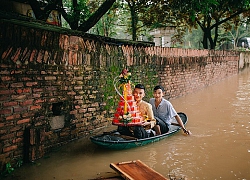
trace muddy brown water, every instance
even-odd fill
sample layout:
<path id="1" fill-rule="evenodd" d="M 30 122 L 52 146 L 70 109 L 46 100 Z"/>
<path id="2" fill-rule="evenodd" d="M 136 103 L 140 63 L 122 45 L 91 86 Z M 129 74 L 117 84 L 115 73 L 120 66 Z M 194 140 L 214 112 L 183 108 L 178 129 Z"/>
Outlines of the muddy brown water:
<path id="1" fill-rule="evenodd" d="M 146 164 L 166 177 L 169 177 L 169 174 L 178 178 L 185 178 L 189 180 L 199 180 L 203 179 L 212 180 L 250 180 L 250 70 L 247 69 L 237 75 L 226 79 L 216 84 L 180 98 L 175 99 L 171 101 L 177 111 L 187 113 L 189 121 L 186 128 L 192 131 L 192 136 L 185 136 L 180 132 L 175 135 L 152 144 L 132 149 L 119 151 L 113 150 L 102 149 L 91 143 L 89 139 L 81 139 L 64 146 L 32 164 L 26 164 L 14 171 L 15 179 L 26 180 L 84 180 L 95 178 L 115 172 L 109 166 L 110 163 L 134 160 L 139 159 Z"/>

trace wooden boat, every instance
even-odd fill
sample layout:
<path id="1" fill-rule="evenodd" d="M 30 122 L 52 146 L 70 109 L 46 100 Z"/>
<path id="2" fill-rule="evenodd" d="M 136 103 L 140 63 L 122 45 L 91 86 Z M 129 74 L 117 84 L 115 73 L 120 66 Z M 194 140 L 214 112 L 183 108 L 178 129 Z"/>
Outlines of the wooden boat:
<path id="1" fill-rule="evenodd" d="M 174 117 L 171 124 L 170 129 L 167 133 L 150 137 L 142 139 L 138 139 L 134 137 L 130 136 L 120 135 L 117 131 L 105 132 L 103 134 L 90 137 L 91 141 L 96 144 L 102 147 L 112 149 L 126 149 L 133 148 L 146 145 L 147 144 L 159 141 L 176 133 L 181 130 L 181 127 L 176 124 L 178 124 L 175 119 Z M 178 114 L 182 120 L 184 125 L 187 123 L 188 120 L 187 115 L 181 112 L 178 112 Z"/>

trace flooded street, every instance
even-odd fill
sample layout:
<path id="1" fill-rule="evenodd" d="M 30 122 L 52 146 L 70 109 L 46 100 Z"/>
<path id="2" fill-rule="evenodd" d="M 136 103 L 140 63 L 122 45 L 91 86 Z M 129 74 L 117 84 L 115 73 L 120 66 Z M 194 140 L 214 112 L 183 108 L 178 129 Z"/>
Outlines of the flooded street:
<path id="1" fill-rule="evenodd" d="M 186 128 L 192 131 L 192 136 L 186 136 L 179 132 L 178 134 L 162 140 L 156 143 L 137 148 L 119 151 L 103 149 L 99 148 L 88 139 L 80 139 L 58 149 L 32 164 L 26 164 L 14 171 L 15 179 L 26 180 L 84 180 L 96 178 L 108 173 L 115 172 L 109 167 L 109 163 L 135 160 L 139 159 L 146 164 L 166 177 L 170 174 L 174 175 L 178 178 L 185 177 L 189 180 L 199 180 L 203 179 L 210 180 L 250 180 L 250 68 L 238 74 L 214 85 L 188 95 L 172 100 L 171 101 L 177 111 L 186 113 L 189 119 Z"/>

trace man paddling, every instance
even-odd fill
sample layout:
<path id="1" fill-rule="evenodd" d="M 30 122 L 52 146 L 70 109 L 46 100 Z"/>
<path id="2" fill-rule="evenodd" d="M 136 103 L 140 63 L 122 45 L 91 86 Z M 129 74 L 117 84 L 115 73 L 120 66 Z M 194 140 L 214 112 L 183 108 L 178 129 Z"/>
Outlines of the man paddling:
<path id="1" fill-rule="evenodd" d="M 159 121 L 163 121 L 165 125 L 164 130 L 165 132 L 161 132 L 164 133 L 168 132 L 169 131 L 169 127 L 171 124 L 171 119 L 174 117 L 178 123 L 177 125 L 179 125 L 182 129 L 185 134 L 190 135 L 191 133 L 190 131 L 186 129 L 181 119 L 170 102 L 167 100 L 163 98 L 163 95 L 164 89 L 162 86 L 159 85 L 155 86 L 153 94 L 155 98 L 151 98 L 149 102 L 152 105 L 152 109 L 154 114 L 154 118 Z"/>

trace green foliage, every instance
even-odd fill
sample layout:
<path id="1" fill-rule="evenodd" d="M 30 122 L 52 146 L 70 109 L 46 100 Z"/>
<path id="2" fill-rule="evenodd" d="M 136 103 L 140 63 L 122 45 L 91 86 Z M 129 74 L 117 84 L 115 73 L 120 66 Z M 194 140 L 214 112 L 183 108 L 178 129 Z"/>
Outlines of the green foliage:
<path id="1" fill-rule="evenodd" d="M 23 160 L 19 159 L 18 159 L 16 163 L 17 168 L 18 167 L 21 167 L 23 164 Z"/>
<path id="2" fill-rule="evenodd" d="M 219 35 L 218 40 L 218 44 L 215 49 L 238 49 L 238 47 L 236 47 L 238 40 L 243 37 L 250 37 L 250 26 L 247 22 L 247 18 L 243 18 L 243 16 L 240 16 L 238 24 L 236 27 L 232 21 L 228 21 L 223 24 L 219 27 L 218 32 Z M 192 31 L 187 31 L 184 36 L 183 39 L 184 42 L 185 43 L 181 44 L 176 45 L 183 48 L 202 49 L 203 48 L 202 43 L 202 33 L 203 33 L 200 27 L 196 28 L 198 29 L 192 29 Z"/>
<path id="3" fill-rule="evenodd" d="M 156 28 L 170 26 L 176 26 L 176 34 L 172 40 L 182 42 L 182 38 L 187 29 L 199 28 L 203 31 L 202 44 L 205 49 L 215 49 L 217 43 L 221 41 L 219 37 L 220 35 L 219 30 L 222 26 L 227 31 L 233 27 L 237 28 L 239 25 L 239 15 L 243 15 L 245 17 L 249 17 L 250 11 L 250 0 L 196 0 L 149 0 L 123 0 L 119 1 L 111 0 L 102 0 L 98 1 L 84 0 L 63 0 L 61 5 L 59 1 L 44 1 L 46 8 L 57 6 L 58 7 L 63 7 L 59 10 L 65 20 L 69 24 L 70 28 L 86 32 L 91 28 L 92 28 L 89 32 L 99 35 L 126 39 L 132 37 L 133 40 L 138 40 L 140 36 L 149 39 L 151 38 L 149 30 Z M 34 11 L 38 11 L 37 14 L 41 14 L 41 18 L 45 16 L 38 5 L 40 1 L 38 0 L 28 0 Z M 46 12 L 51 10 L 53 9 L 46 9 Z"/>
<path id="4" fill-rule="evenodd" d="M 192 29 L 192 31 L 186 31 L 186 32 L 183 38 L 184 44 L 183 42 L 180 46 L 183 48 L 199 49 L 203 49 L 202 42 L 202 33 L 203 33 L 201 29 L 201 28 L 198 27 L 197 29 Z"/>
<path id="5" fill-rule="evenodd" d="M 146 72 L 146 82 L 144 82 L 148 85 L 149 89 L 148 88 L 146 96 L 147 100 L 148 100 L 153 97 L 153 89 L 157 84 L 158 86 L 159 81 L 158 80 L 158 76 L 156 71 L 153 71 L 149 69 L 148 69 L 144 72 Z"/>
<path id="6" fill-rule="evenodd" d="M 84 21 L 88 19 L 91 13 L 90 14 L 90 10 L 88 4 L 88 0 L 84 0 L 78 1 L 78 4 L 74 5 L 72 1 L 73 0 L 63 0 L 63 4 L 68 14 L 72 16 L 69 18 L 75 18 L 79 19 L 80 22 Z"/>
<path id="7" fill-rule="evenodd" d="M 88 0 L 75 1 L 71 0 L 63 0 L 63 6 L 65 10 L 63 14 L 64 17 L 66 21 L 65 22 L 63 18 L 62 25 L 64 27 L 69 27 L 72 29 L 78 29 L 76 28 L 80 25 L 78 24 L 81 23 L 87 20 L 90 16 L 91 15 L 89 6 L 88 5 Z"/>
<path id="8" fill-rule="evenodd" d="M 119 116 L 119 121 L 124 124 L 128 124 L 129 123 L 132 121 L 132 117 L 130 113 L 128 111 L 126 114 Z"/>
<path id="9" fill-rule="evenodd" d="M 14 167 L 13 169 L 9 161 L 6 165 L 6 170 L 5 171 L 9 174 L 10 174 L 14 171 Z"/>
<path id="10" fill-rule="evenodd" d="M 206 0 L 202 1 L 198 0 L 171 0 L 167 3 L 163 0 L 153 0 L 140 10 L 144 15 L 143 20 L 142 18 L 143 23 L 148 25 L 148 27 L 156 27 L 161 25 L 166 26 L 170 24 L 176 26 L 178 31 L 176 32 L 181 33 L 179 37 L 185 32 L 179 28 L 186 29 L 187 27 L 190 29 L 200 27 L 203 32 L 202 44 L 205 49 L 215 49 L 219 34 L 218 33 L 219 26 L 230 20 L 235 20 L 231 22 L 236 26 L 238 26 L 237 18 L 243 13 L 249 12 L 250 0 L 245 0 L 239 1 L 233 0 L 227 1 L 229 0 Z"/>
<path id="11" fill-rule="evenodd" d="M 249 6 L 246 6 L 246 4 L 249 4 L 249 0 L 240 1 L 239 3 L 233 0 L 229 1 L 225 0 L 222 1 L 210 0 L 203 1 L 196 5 L 197 1 L 195 0 L 187 5 L 187 1 L 180 1 L 179 3 L 173 4 L 172 8 L 173 8 L 178 16 L 180 16 L 183 14 L 192 18 L 185 19 L 185 22 L 188 26 L 197 28 L 197 24 L 203 32 L 203 36 L 202 43 L 205 49 L 209 48 L 211 49 L 215 49 L 219 36 L 219 27 L 223 25 L 229 21 L 236 26 L 238 26 L 239 15 L 244 12 L 248 11 Z M 185 6 L 182 5 L 185 4 Z"/>
<path id="12" fill-rule="evenodd" d="M 10 162 L 8 162 L 7 164 L 6 162 L 5 169 L 1 174 L 1 176 L 7 176 L 13 172 L 14 170 L 14 168 L 12 167 Z"/>
<path id="13" fill-rule="evenodd" d="M 109 69 L 110 70 L 106 72 L 107 74 L 105 76 L 110 78 L 106 78 L 104 82 L 103 81 L 104 87 L 103 92 L 104 96 L 104 100 L 106 103 L 105 109 L 107 110 L 114 109 L 114 106 L 118 99 L 116 97 L 117 95 L 114 86 L 113 82 L 115 78 L 116 77 L 120 75 L 121 69 L 119 67 L 115 66 L 110 66 Z"/>
<path id="14" fill-rule="evenodd" d="M 13 166 L 12 168 L 11 162 L 7 162 L 5 165 L 5 169 L 4 170 L 0 175 L 1 175 L 0 178 L 1 180 L 1 177 L 9 176 L 10 175 L 14 172 L 15 168 Z M 13 165 L 16 167 L 21 167 L 23 164 L 23 160 L 21 159 L 17 159 L 16 162 L 17 163 Z"/>
<path id="15" fill-rule="evenodd" d="M 110 10 L 104 15 L 102 17 L 89 31 L 89 33 L 90 33 L 103 36 L 110 37 L 115 37 L 113 36 L 117 35 L 117 25 L 115 24 L 118 20 L 118 18 L 117 13 L 118 9 L 116 4 L 114 4 Z"/>
<path id="16" fill-rule="evenodd" d="M 142 0 L 141 1 L 135 0 L 123 0 L 125 1 L 117 1 L 117 3 L 119 2 L 119 8 L 120 8 L 118 12 L 119 19 L 117 23 L 117 24 L 123 32 L 119 34 L 127 34 L 127 36 L 125 36 L 126 39 L 132 37 L 132 40 L 141 40 L 138 38 L 143 37 L 150 37 L 148 30 L 148 29 L 142 21 L 141 21 L 145 14 L 140 10 L 145 7 L 146 1 Z"/>

